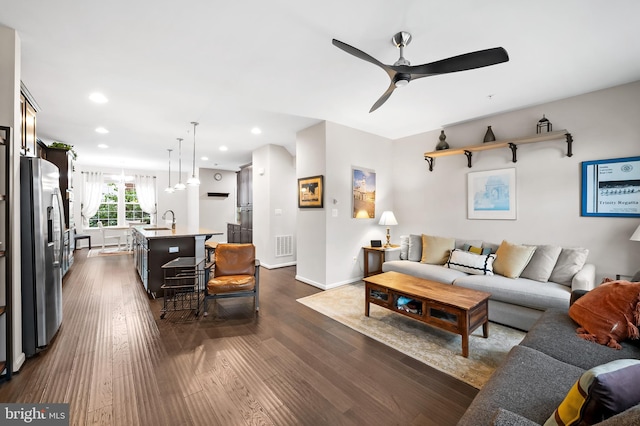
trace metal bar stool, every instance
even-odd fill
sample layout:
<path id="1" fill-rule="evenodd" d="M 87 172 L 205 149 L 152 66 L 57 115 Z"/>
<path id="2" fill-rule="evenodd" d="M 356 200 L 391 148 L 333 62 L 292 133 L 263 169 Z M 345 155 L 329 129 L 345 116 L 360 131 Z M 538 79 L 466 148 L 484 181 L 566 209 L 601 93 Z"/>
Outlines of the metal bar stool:
<path id="1" fill-rule="evenodd" d="M 92 247 L 91 244 L 91 236 L 87 234 L 76 234 L 74 229 L 74 250 L 78 249 L 78 240 L 87 239 L 88 239 L 88 243 L 89 249 L 90 251 Z"/>

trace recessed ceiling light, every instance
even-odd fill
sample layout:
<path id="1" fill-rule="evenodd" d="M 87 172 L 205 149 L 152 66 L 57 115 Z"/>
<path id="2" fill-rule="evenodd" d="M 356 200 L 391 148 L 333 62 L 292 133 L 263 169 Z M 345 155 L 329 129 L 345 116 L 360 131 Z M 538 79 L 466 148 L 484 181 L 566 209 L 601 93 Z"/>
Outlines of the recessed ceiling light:
<path id="1" fill-rule="evenodd" d="M 102 134 L 106 134 L 110 132 L 106 129 L 107 128 L 102 127 L 99 127 L 95 129 L 96 132 Z"/>
<path id="2" fill-rule="evenodd" d="M 108 145 L 104 144 L 98 144 L 98 148 L 104 149 L 108 148 Z"/>
<path id="3" fill-rule="evenodd" d="M 200 158 L 202 159 L 200 160 L 204 161 L 208 161 L 209 159 L 208 157 L 204 156 Z"/>
<path id="4" fill-rule="evenodd" d="M 101 104 L 109 102 L 105 95 L 101 94 L 103 93 L 93 92 L 89 97 L 90 100 L 96 103 L 97 103 Z"/>
<path id="5" fill-rule="evenodd" d="M 228 147 L 226 146 L 220 146 L 219 149 L 221 151 L 227 151 L 228 149 Z"/>
<path id="6" fill-rule="evenodd" d="M 251 129 L 251 133 L 255 135 L 258 135 L 262 133 L 262 130 L 260 128 L 256 127 L 255 127 Z"/>

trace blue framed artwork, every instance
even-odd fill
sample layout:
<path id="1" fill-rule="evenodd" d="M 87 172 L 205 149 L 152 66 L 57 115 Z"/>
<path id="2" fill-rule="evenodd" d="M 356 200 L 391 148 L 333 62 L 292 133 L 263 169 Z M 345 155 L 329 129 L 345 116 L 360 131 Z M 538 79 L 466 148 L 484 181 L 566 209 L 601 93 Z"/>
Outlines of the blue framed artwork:
<path id="1" fill-rule="evenodd" d="M 503 169 L 468 173 L 468 219 L 497 219 L 516 220 L 516 177 L 515 168 Z"/>
<path id="2" fill-rule="evenodd" d="M 618 217 L 640 217 L 640 156 L 623 158 L 582 162 L 581 216 Z"/>

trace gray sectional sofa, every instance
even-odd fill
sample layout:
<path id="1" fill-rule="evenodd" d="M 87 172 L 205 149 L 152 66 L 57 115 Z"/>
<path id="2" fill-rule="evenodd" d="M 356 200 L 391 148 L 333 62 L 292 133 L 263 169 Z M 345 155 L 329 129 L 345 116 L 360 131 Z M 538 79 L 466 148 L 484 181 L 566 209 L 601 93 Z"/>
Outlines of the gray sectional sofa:
<path id="1" fill-rule="evenodd" d="M 486 425 L 505 426 L 522 426 L 543 425 L 561 403 L 573 385 L 585 371 L 618 359 L 640 359 L 640 340 L 621 342 L 622 349 L 618 350 L 581 339 L 576 334 L 577 325 L 569 316 L 566 309 L 550 309 L 543 314 L 531 328 L 522 342 L 511 350 L 506 359 L 480 391 L 459 422 L 457 426 L 482 426 Z M 640 405 L 636 405 L 619 414 L 597 424 L 603 426 L 628 426 L 640 424 Z"/>
<path id="2" fill-rule="evenodd" d="M 518 278 L 510 278 L 496 274 L 490 275 L 477 275 L 450 268 L 445 264 L 421 263 L 423 244 L 422 235 L 401 236 L 401 246 L 399 251 L 395 251 L 396 256 L 388 256 L 382 267 L 383 272 L 394 271 L 435 281 L 492 293 L 489 302 L 489 320 L 523 330 L 527 331 L 546 309 L 568 309 L 572 290 L 592 290 L 595 285 L 595 266 L 585 262 L 588 251 L 584 249 L 568 249 L 550 246 L 537 246 L 529 263 Z M 459 250 L 466 246 L 479 247 L 496 252 L 500 245 L 481 241 L 455 238 L 455 248 Z M 550 277 L 548 281 L 542 281 L 545 277 Z M 549 259 L 549 252 L 555 252 Z"/>

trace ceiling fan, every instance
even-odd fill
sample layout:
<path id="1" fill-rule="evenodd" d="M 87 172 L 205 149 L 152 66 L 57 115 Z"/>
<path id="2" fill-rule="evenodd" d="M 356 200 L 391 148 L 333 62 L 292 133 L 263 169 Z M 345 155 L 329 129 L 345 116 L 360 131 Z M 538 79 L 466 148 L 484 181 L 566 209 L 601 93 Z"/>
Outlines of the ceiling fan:
<path id="1" fill-rule="evenodd" d="M 403 50 L 412 40 L 411 34 L 407 32 L 399 32 L 393 36 L 391 41 L 400 51 L 400 58 L 392 65 L 385 65 L 365 52 L 333 38 L 333 45 L 356 57 L 381 67 L 389 76 L 391 81 L 388 88 L 372 107 L 369 112 L 373 112 L 386 102 L 396 88 L 405 86 L 412 80 L 425 77 L 479 68 L 506 62 L 509 60 L 508 54 L 504 48 L 499 47 L 472 52 L 417 66 L 411 66 L 409 61 L 403 57 Z"/>

